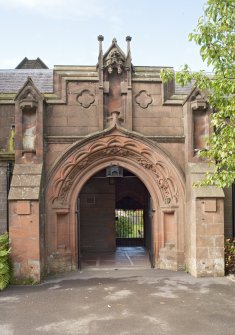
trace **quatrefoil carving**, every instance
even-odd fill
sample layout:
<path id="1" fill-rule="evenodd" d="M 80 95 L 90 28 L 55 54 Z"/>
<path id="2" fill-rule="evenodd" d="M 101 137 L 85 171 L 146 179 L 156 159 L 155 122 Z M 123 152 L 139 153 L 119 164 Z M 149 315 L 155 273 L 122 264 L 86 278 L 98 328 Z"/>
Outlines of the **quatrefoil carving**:
<path id="1" fill-rule="evenodd" d="M 151 104 L 153 100 L 150 94 L 146 93 L 148 92 L 144 90 L 142 90 L 136 95 L 135 100 L 136 102 L 141 108 L 145 109 Z"/>
<path id="2" fill-rule="evenodd" d="M 95 96 L 88 90 L 84 90 L 78 95 L 77 100 L 80 105 L 85 108 L 89 108 L 94 102 L 95 100 Z"/>

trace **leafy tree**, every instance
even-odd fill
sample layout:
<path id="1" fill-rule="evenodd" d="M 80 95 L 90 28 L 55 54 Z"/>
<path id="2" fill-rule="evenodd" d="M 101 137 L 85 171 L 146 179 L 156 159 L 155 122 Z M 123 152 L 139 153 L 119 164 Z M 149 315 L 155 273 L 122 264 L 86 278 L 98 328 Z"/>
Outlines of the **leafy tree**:
<path id="1" fill-rule="evenodd" d="M 202 181 L 201 185 L 214 185 L 220 187 L 226 187 L 232 184 L 235 179 L 235 0 L 208 0 L 204 12 L 204 16 L 199 18 L 197 27 L 189 35 L 189 40 L 194 42 L 200 46 L 200 53 L 203 60 L 213 67 L 213 75 L 208 75 L 205 71 L 191 72 L 189 67 L 186 65 L 182 67 L 181 71 L 175 73 L 171 70 L 165 70 L 161 71 L 161 76 L 164 82 L 174 79 L 183 86 L 189 82 L 195 82 L 195 86 L 208 93 L 208 101 L 213 111 L 211 118 L 211 124 L 213 131 L 208 140 L 208 150 L 201 151 L 200 155 L 206 158 L 208 162 L 215 164 L 214 172 L 207 174 L 206 178 Z"/>
<path id="2" fill-rule="evenodd" d="M 132 236 L 133 232 L 133 225 L 130 221 L 128 217 L 123 216 L 119 216 L 117 221 L 116 222 L 116 237 L 119 238 L 127 238 Z"/>

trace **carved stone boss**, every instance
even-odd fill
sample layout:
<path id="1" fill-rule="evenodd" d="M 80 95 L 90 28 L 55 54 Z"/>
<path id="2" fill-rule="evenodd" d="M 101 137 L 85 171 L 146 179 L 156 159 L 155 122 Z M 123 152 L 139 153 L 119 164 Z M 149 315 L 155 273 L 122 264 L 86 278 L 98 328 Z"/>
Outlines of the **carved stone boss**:
<path id="1" fill-rule="evenodd" d="M 121 74 L 125 65 L 125 60 L 117 48 L 113 48 L 107 56 L 104 62 L 104 68 L 107 68 L 109 74 L 111 74 L 115 68 L 117 69 L 117 73 L 120 74 Z M 116 38 L 115 40 L 114 38 L 113 43 L 115 42 L 116 44 Z"/>

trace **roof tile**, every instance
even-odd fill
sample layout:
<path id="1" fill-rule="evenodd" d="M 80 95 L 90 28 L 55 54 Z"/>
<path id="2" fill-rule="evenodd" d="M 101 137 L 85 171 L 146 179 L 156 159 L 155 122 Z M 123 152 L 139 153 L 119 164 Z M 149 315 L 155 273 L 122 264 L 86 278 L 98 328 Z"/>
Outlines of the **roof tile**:
<path id="1" fill-rule="evenodd" d="M 49 69 L 17 69 L 13 70 L 0 70 L 0 93 L 17 93 L 28 79 L 28 77 L 31 77 L 35 85 L 41 93 L 53 93 L 53 70 Z"/>

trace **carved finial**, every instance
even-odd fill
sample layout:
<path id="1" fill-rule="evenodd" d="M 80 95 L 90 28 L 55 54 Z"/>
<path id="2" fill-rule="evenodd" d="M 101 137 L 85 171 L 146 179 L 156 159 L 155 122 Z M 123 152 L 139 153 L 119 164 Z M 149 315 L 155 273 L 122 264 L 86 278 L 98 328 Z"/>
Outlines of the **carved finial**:
<path id="1" fill-rule="evenodd" d="M 126 38 L 127 46 L 127 53 L 126 62 L 126 66 L 127 70 L 131 70 L 132 66 L 131 61 L 132 59 L 131 58 L 130 43 L 132 39 L 132 37 L 131 36 L 127 36 Z"/>
<path id="2" fill-rule="evenodd" d="M 131 36 L 127 36 L 126 38 L 127 46 L 127 56 L 130 52 L 130 42 L 132 39 L 132 37 Z"/>
<path id="3" fill-rule="evenodd" d="M 102 42 L 104 39 L 103 35 L 99 35 L 97 38 L 99 42 L 99 54 L 98 58 L 99 68 L 102 69 L 103 65 L 103 53 L 102 46 Z M 100 79 L 100 86 L 101 84 L 101 74 L 99 75 Z"/>
<path id="4" fill-rule="evenodd" d="M 99 53 L 103 52 L 102 51 L 102 42 L 104 39 L 105 38 L 101 35 L 99 35 L 97 39 L 98 39 L 99 43 Z"/>
<path id="5" fill-rule="evenodd" d="M 99 35 L 97 38 L 99 42 L 102 42 L 104 40 L 104 36 L 103 35 Z"/>
<path id="6" fill-rule="evenodd" d="M 117 43 L 117 39 L 115 38 L 113 38 L 112 43 Z"/>

